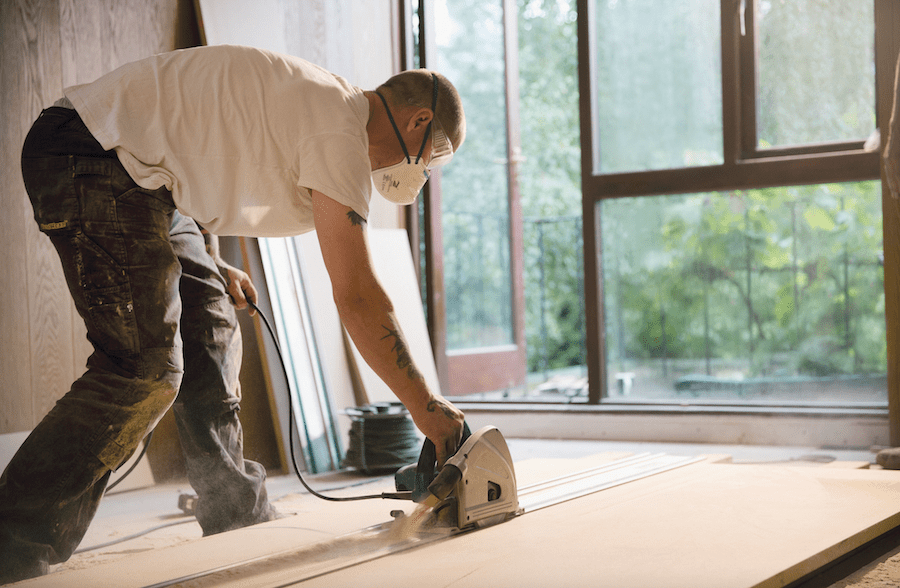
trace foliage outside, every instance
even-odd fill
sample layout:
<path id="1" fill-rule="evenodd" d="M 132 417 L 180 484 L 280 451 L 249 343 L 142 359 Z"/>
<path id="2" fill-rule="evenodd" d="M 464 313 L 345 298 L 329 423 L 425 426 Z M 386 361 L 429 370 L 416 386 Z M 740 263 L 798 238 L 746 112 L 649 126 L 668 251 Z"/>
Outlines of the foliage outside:
<path id="1" fill-rule="evenodd" d="M 603 231 L 613 245 L 605 250 L 604 264 L 608 269 L 606 299 L 608 339 L 618 343 L 609 356 L 620 369 L 628 369 L 638 359 L 695 359 L 702 370 L 710 374 L 712 362 L 724 362 L 742 371 L 744 376 L 824 376 L 885 373 L 886 367 L 883 272 L 878 259 L 881 243 L 880 182 L 865 182 L 676 196 L 653 199 L 622 199 L 604 204 Z"/>

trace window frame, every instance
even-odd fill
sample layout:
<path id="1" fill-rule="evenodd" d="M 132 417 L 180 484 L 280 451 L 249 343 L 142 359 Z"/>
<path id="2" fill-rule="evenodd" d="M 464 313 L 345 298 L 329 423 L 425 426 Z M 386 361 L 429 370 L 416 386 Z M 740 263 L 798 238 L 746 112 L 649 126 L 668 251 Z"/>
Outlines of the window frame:
<path id="1" fill-rule="evenodd" d="M 599 203 L 608 198 L 664 195 L 810 184 L 867 181 L 881 178 L 880 153 L 864 151 L 863 141 L 816 144 L 796 147 L 757 149 L 756 144 L 756 22 L 754 16 L 758 0 L 721 0 L 722 114 L 723 164 L 710 166 L 603 174 L 595 170 L 595 145 L 599 145 L 593 112 L 596 63 L 593 44 L 594 0 L 577 0 L 579 73 L 582 162 L 585 308 L 587 323 L 588 404 L 601 404 L 606 396 L 607 369 L 604 335 L 602 261 Z M 888 350 L 888 402 L 892 445 L 900 445 L 900 392 L 898 388 L 900 373 L 900 310 L 897 303 L 900 290 L 900 207 L 882 184 L 882 200 L 884 221 L 885 283 Z M 873 0 L 875 8 L 876 126 L 884 129 L 889 119 L 893 93 L 893 77 L 900 41 L 900 6 L 890 0 Z M 742 36 L 741 16 L 747 19 Z"/>
<path id="2" fill-rule="evenodd" d="M 579 114 L 581 122 L 584 301 L 586 328 L 586 360 L 588 375 L 588 396 L 586 409 L 600 410 L 602 404 L 619 413 L 622 408 L 605 401 L 607 374 L 603 321 L 603 294 L 598 203 L 606 198 L 664 195 L 697 192 L 882 179 L 885 309 L 887 328 L 888 398 L 887 415 L 890 422 L 890 443 L 900 445 L 900 257 L 900 201 L 894 200 L 884 185 L 879 152 L 865 152 L 861 141 L 782 148 L 756 149 L 754 35 L 755 27 L 747 27 L 751 34 L 742 36 L 740 17 L 742 1 L 753 5 L 743 7 L 748 18 L 753 16 L 757 0 L 720 0 L 723 106 L 723 161 L 721 165 L 641 172 L 598 174 L 594 173 L 595 126 L 592 121 L 594 64 L 591 30 L 594 15 L 591 0 L 576 0 L 578 69 L 580 99 Z M 447 376 L 443 289 L 443 269 L 440 257 L 434 258 L 435 243 L 441 243 L 440 216 L 433 213 L 440 203 L 440 182 L 429 182 L 424 195 L 424 227 L 420 227 L 416 209 L 410 207 L 406 216 L 414 255 L 419 256 L 421 228 L 425 254 L 422 266 L 429 323 L 439 375 L 445 384 Z M 876 127 L 883 130 L 887 125 L 893 100 L 894 73 L 900 48 L 900 4 L 893 0 L 873 0 L 875 11 Z M 807 407 L 771 405 L 733 408 L 747 413 L 776 414 L 781 410 L 813 412 L 829 409 L 845 413 L 840 407 Z M 428 31 L 429 18 L 419 30 L 419 54 L 424 58 L 434 31 Z M 397 41 L 402 52 L 401 69 L 412 67 L 412 42 Z M 410 2 L 421 12 L 430 8 L 431 0 L 401 0 L 406 7 Z M 401 39 L 408 41 L 411 37 L 404 25 L 399 26 Z M 655 405 L 654 410 L 664 409 L 663 405 Z M 407 12 L 405 22 L 412 23 Z"/>
<path id="3" fill-rule="evenodd" d="M 442 389 L 450 396 L 464 395 L 524 385 L 527 376 L 525 343 L 522 212 L 517 181 L 519 157 L 518 89 L 517 76 L 508 72 L 518 70 L 518 54 L 515 0 L 496 0 L 503 8 L 505 71 L 504 75 L 506 126 L 506 177 L 508 188 L 510 278 L 513 340 L 510 344 L 454 351 L 447 348 L 447 308 L 444 275 L 441 170 L 433 170 L 422 194 L 425 226 L 420 226 L 417 207 L 407 207 L 405 217 L 415 264 L 422 274 L 418 277 L 425 282 L 425 305 L 437 372 Z M 433 1 L 418 0 L 416 8 L 421 18 L 418 43 L 421 67 L 432 67 L 433 57 L 436 53 L 433 11 Z M 401 28 L 408 42 L 399 44 L 403 50 L 401 61 L 405 70 L 414 67 L 412 36 L 412 6 L 408 0 L 402 0 L 405 24 Z M 420 232 L 425 242 L 424 264 L 420 255 Z"/>

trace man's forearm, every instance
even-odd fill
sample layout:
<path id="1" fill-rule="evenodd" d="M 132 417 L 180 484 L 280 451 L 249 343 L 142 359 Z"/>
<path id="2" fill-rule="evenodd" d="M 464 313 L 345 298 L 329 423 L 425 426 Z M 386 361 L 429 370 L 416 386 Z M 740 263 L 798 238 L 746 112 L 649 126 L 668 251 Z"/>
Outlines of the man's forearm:
<path id="1" fill-rule="evenodd" d="M 385 382 L 410 411 L 429 409 L 428 404 L 433 398 L 434 391 L 430 390 L 421 372 L 410 352 L 409 346 L 387 296 L 379 286 L 379 292 L 374 295 L 378 301 L 360 299 L 354 303 L 338 304 L 343 323 L 360 353 L 368 364 Z"/>
<path id="2" fill-rule="evenodd" d="M 365 361 L 390 388 L 409 411 L 418 428 L 435 443 L 439 465 L 457 450 L 465 416 L 440 394 L 440 390 L 432 390 L 427 384 L 413 358 L 391 303 L 373 270 L 369 253 L 364 218 L 353 210 L 321 193 L 312 191 L 315 224 L 325 264 L 332 282 L 334 297 L 344 325 Z"/>

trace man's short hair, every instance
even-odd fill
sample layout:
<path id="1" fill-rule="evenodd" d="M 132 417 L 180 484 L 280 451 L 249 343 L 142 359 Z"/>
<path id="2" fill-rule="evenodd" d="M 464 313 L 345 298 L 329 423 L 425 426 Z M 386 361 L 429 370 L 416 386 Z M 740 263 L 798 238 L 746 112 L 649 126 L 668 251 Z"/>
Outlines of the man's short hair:
<path id="1" fill-rule="evenodd" d="M 390 104 L 400 106 L 410 104 L 431 109 L 433 90 L 433 73 L 436 77 L 438 82 L 438 95 L 435 110 L 435 117 L 456 151 L 464 141 L 466 132 L 465 115 L 460 97 L 456 89 L 450 81 L 440 73 L 425 69 L 417 69 L 402 72 L 393 76 L 380 86 L 378 90 L 384 90 Z"/>

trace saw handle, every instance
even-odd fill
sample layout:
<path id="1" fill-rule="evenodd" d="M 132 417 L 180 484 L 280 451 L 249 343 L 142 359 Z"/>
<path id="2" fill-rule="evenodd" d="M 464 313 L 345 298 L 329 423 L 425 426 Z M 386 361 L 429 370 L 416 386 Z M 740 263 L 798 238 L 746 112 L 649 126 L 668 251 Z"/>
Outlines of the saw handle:
<path id="1" fill-rule="evenodd" d="M 427 491 L 441 501 L 446 499 L 450 494 L 462 477 L 462 471 L 456 466 L 452 464 L 446 464 L 432 482 L 428 486 Z"/>
<path id="2" fill-rule="evenodd" d="M 421 451 L 416 469 L 417 486 L 418 488 L 421 481 L 421 489 L 427 488 L 436 477 L 436 448 L 434 444 L 430 439 L 426 438 Z M 463 430 L 463 434 L 457 449 L 471 436 L 471 431 L 467 422 L 464 422 Z"/>

